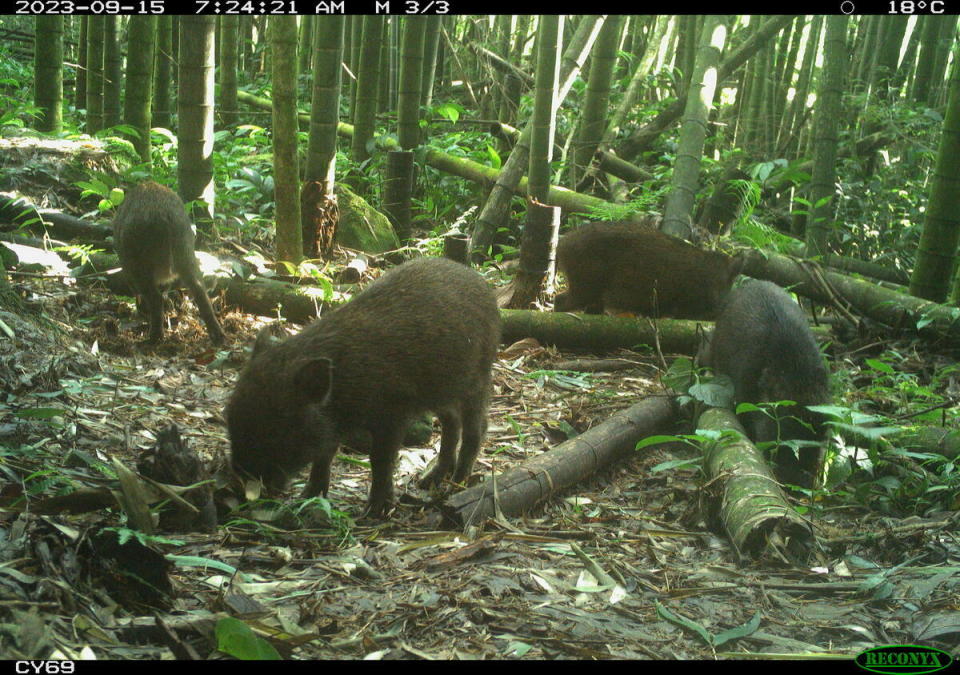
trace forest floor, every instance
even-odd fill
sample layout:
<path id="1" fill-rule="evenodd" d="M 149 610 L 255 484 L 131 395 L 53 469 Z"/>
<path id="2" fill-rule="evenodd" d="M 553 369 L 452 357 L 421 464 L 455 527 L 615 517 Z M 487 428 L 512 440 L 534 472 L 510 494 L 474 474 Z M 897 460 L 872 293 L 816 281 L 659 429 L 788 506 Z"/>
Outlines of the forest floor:
<path id="1" fill-rule="evenodd" d="M 847 657 L 883 644 L 925 644 L 958 653 L 960 617 L 960 536 L 952 513 L 900 519 L 834 501 L 827 494 L 800 506 L 815 528 L 819 545 L 805 567 L 741 560 L 724 535 L 707 530 L 699 505 L 701 478 L 697 469 L 651 470 L 665 461 L 698 455 L 689 445 L 656 446 L 537 506 L 524 517 L 489 522 L 462 532 L 436 529 L 429 498 L 415 483 L 439 445 L 438 430 L 424 446 L 404 449 L 395 476 L 401 501 L 389 519 L 377 522 L 360 519 L 370 482 L 364 455 L 343 455 L 334 463 L 330 502 L 341 514 L 319 519 L 276 503 L 221 514 L 214 533 L 164 534 L 125 554 L 102 544 L 104 531 L 128 538 L 124 513 L 115 503 L 77 513 L 37 513 L 31 506 L 40 498 L 84 488 L 119 491 L 114 461 L 130 468 L 170 423 L 214 470 L 226 464 L 229 446 L 222 413 L 257 327 L 253 317 L 218 307 L 229 342 L 219 354 L 210 347 L 192 304 L 181 306 L 163 343 L 149 348 L 136 342 L 145 328 L 130 302 L 102 291 L 45 281 L 16 279 L 34 309 L 42 308 L 46 328 L 38 329 L 6 312 L 0 317 L 13 332 L 0 336 L 0 377 L 10 388 L 0 408 L 0 650 L 7 658 L 92 657 L 128 659 L 221 658 L 215 626 L 223 616 L 238 617 L 287 658 L 575 659 L 669 659 Z M 549 369 L 563 355 L 530 345 L 504 352 L 496 363 L 489 429 L 473 478 L 500 472 L 650 395 L 664 395 L 655 358 L 648 354 L 618 353 L 634 366 L 614 373 L 559 373 Z M 615 583 L 598 581 L 597 568 Z"/>

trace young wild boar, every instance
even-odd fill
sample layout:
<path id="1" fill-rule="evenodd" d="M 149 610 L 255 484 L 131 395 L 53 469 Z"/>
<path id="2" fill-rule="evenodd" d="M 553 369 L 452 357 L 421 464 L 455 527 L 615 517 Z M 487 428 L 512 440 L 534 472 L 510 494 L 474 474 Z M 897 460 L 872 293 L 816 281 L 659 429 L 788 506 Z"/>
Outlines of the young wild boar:
<path id="1" fill-rule="evenodd" d="M 583 310 L 597 315 L 606 309 L 630 311 L 648 316 L 699 319 L 714 318 L 719 308 L 719 304 L 741 269 L 743 259 L 703 249 L 654 229 L 637 225 L 600 222 L 585 224 L 560 238 L 557 250 L 557 267 L 566 275 L 568 291 L 555 296 L 555 311 Z"/>
<path id="2" fill-rule="evenodd" d="M 139 297 L 138 305 L 148 315 L 150 327 L 149 341 L 160 341 L 163 331 L 163 302 L 160 287 L 178 278 L 186 286 L 200 313 L 212 343 L 223 343 L 224 335 L 200 279 L 200 274 L 194 254 L 195 235 L 181 198 L 168 188 L 151 181 L 143 183 L 128 191 L 114 219 L 114 241 L 121 265 Z"/>
<path id="3" fill-rule="evenodd" d="M 771 282 L 752 280 L 730 292 L 721 310 L 708 351 L 708 361 L 715 372 L 727 374 L 733 382 L 736 402 L 760 403 L 793 400 L 797 405 L 775 408 L 776 420 L 761 412 L 747 413 L 744 425 L 750 438 L 756 443 L 781 440 L 822 441 L 825 433 L 823 416 L 808 410 L 803 406 L 828 404 L 830 400 L 828 372 L 803 312 L 784 290 Z M 822 447 L 800 447 L 799 459 L 791 447 L 781 446 L 776 449 L 774 461 L 779 479 L 783 482 L 810 488 L 817 479 L 822 457 Z"/>
<path id="4" fill-rule="evenodd" d="M 314 465 L 303 496 L 327 495 L 331 464 L 341 439 L 351 432 L 367 432 L 372 436 L 371 457 L 372 479 L 367 512 L 374 517 L 386 516 L 394 500 L 393 470 L 408 419 L 427 410 L 438 414 L 443 429 L 437 465 L 420 484 L 432 486 L 450 474 L 458 483 L 469 476 L 485 432 L 491 372 L 500 336 L 499 315 L 493 291 L 477 273 L 463 265 L 438 257 L 412 260 L 389 271 L 345 305 L 328 314 L 285 341 L 271 346 L 264 332 L 258 337 L 250 363 L 241 375 L 226 410 L 234 469 L 262 479 L 270 489 L 279 489 L 306 464 Z"/>

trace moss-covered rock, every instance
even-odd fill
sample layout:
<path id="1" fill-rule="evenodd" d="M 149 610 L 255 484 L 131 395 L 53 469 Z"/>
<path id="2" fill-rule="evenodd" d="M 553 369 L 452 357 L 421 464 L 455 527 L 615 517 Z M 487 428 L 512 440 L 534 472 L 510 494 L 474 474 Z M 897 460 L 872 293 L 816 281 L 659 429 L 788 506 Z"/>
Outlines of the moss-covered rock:
<path id="1" fill-rule="evenodd" d="M 336 189 L 340 212 L 340 217 L 335 238 L 336 244 L 370 253 L 380 253 L 400 247 L 400 242 L 387 217 L 373 208 L 369 203 L 342 184 L 337 184 Z"/>

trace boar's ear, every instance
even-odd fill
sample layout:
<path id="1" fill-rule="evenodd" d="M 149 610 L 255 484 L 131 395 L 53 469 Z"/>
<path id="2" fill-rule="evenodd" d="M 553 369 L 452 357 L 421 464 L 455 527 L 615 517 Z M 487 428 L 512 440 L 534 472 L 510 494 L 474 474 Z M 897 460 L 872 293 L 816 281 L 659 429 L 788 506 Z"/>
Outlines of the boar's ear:
<path id="1" fill-rule="evenodd" d="M 294 387 L 322 405 L 326 403 L 330 395 L 332 387 L 332 360 L 321 357 L 300 361 L 297 366 L 294 376 Z"/>
<path id="2" fill-rule="evenodd" d="M 279 340 L 274 337 L 273 332 L 273 323 L 262 328 L 257 335 L 253 348 L 252 357 L 256 357 L 262 352 L 279 343 Z"/>

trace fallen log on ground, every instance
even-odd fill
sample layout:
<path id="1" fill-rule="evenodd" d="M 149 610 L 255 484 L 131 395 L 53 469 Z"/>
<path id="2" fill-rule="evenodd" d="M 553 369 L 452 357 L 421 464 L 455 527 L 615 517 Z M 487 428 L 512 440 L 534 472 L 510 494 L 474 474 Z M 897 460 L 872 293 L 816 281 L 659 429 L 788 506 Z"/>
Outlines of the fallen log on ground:
<path id="1" fill-rule="evenodd" d="M 698 322 L 663 319 L 655 322 L 644 318 L 628 318 L 519 310 L 501 310 L 503 341 L 509 343 L 527 337 L 562 347 L 601 350 L 659 344 L 662 350 L 671 353 L 695 354 L 699 345 Z M 322 288 L 311 285 L 300 285 L 278 280 L 255 277 L 243 280 L 230 273 L 229 260 L 220 260 L 220 269 L 210 270 L 201 262 L 202 270 L 209 289 L 211 280 L 215 279 L 215 288 L 226 292 L 225 298 L 228 303 L 248 312 L 268 316 L 279 314 L 292 322 L 307 323 L 316 318 L 321 307 L 338 305 L 348 287 L 334 287 L 342 293 L 324 304 Z M 92 263 L 100 270 L 112 269 L 118 266 L 115 255 L 93 256 Z M 110 281 L 123 294 L 123 278 Z M 218 260 L 209 254 L 197 252 L 198 258 L 207 257 Z"/>
<path id="2" fill-rule="evenodd" d="M 910 283 L 910 276 L 906 270 L 900 270 L 873 262 L 830 253 L 821 258 L 820 262 L 831 269 L 855 274 L 904 287 Z M 796 258 L 802 258 L 806 255 L 807 245 L 799 239 L 792 239 L 785 252 Z"/>
<path id="3" fill-rule="evenodd" d="M 832 254 L 822 256 L 822 263 L 828 267 L 841 272 L 852 273 L 878 280 L 903 286 L 909 285 L 909 275 L 907 271 L 881 265 L 877 263 L 849 257 Z M 799 258 L 804 257 L 806 246 L 803 241 L 795 239 L 790 244 L 787 252 L 792 256 Z"/>
<path id="4" fill-rule="evenodd" d="M 47 234 L 63 240 L 79 239 L 87 241 L 101 242 L 112 236 L 113 230 L 111 226 L 94 223 L 51 209 L 38 209 L 26 199 L 15 197 L 7 192 L 0 195 L 0 225 L 5 224 L 18 228 L 23 227 L 40 236 Z"/>
<path id="5" fill-rule="evenodd" d="M 906 271 L 884 266 L 871 262 L 838 255 L 829 255 L 824 257 L 824 262 L 827 266 L 840 272 L 853 273 L 881 281 L 904 286 L 909 285 L 909 276 Z"/>
<path id="6" fill-rule="evenodd" d="M 235 277 L 226 280 L 225 297 L 227 303 L 238 307 L 248 312 L 265 316 L 276 316 L 278 312 L 287 320 L 299 323 L 307 323 L 315 319 L 323 306 L 323 290 L 316 286 L 298 285 L 285 282 L 257 277 L 246 281 Z"/>
<path id="7" fill-rule="evenodd" d="M 704 448 L 704 466 L 707 482 L 701 493 L 701 508 L 712 527 L 726 532 L 737 553 L 744 558 L 771 557 L 776 560 L 802 563 L 808 557 L 814 538 L 812 527 L 789 504 L 767 461 L 746 437 L 742 427 L 732 411 L 720 408 L 709 408 L 699 417 L 698 428 L 736 432 L 736 438 L 728 435 Z"/>
<path id="8" fill-rule="evenodd" d="M 955 307 L 943 305 L 894 291 L 872 283 L 827 270 L 811 262 L 800 261 L 781 255 L 752 251 L 747 254 L 743 272 L 753 277 L 770 280 L 812 299 L 828 305 L 843 307 L 844 302 L 864 316 L 897 329 L 906 328 L 925 336 L 931 335 L 949 340 L 955 345 L 960 336 L 960 314 Z"/>
<path id="9" fill-rule="evenodd" d="M 699 345 L 698 322 L 682 320 L 662 319 L 656 321 L 643 318 L 626 318 L 598 315 L 576 314 L 561 312 L 542 312 L 523 310 L 501 310 L 503 342 L 509 343 L 532 336 L 542 343 L 551 344 L 563 349 L 589 349 L 598 351 L 622 348 L 634 348 L 638 345 L 659 345 L 662 351 L 673 353 L 696 354 Z"/>
<path id="10" fill-rule="evenodd" d="M 93 253 L 88 256 L 86 261 L 71 274 L 82 281 L 102 280 L 110 291 L 119 295 L 133 296 L 134 291 L 127 275 L 122 269 L 118 257 L 115 253 Z M 204 251 L 194 251 L 204 284 L 209 291 L 228 288 L 238 269 L 249 275 L 252 270 L 250 266 L 234 258 L 222 256 L 219 257 Z"/>
<path id="11" fill-rule="evenodd" d="M 889 454 L 901 455 L 903 450 L 918 453 L 929 453 L 939 455 L 948 459 L 957 459 L 960 455 L 960 429 L 939 426 L 889 427 L 883 429 L 882 436 L 878 436 L 876 430 L 854 426 L 840 428 L 838 432 L 850 446 L 866 448 L 876 448 L 881 456 Z M 921 462 L 923 458 L 913 458 L 902 457 L 898 459 L 910 459 L 910 463 Z M 890 461 L 898 461 L 889 455 Z"/>
<path id="12" fill-rule="evenodd" d="M 42 234 L 44 229 L 52 235 L 58 238 L 68 240 L 78 240 L 92 242 L 103 242 L 109 237 L 113 237 L 113 230 L 112 226 L 94 223 L 57 211 L 43 209 L 39 211 L 44 221 L 43 226 L 33 226 L 29 228 Z"/>
<path id="13" fill-rule="evenodd" d="M 668 353 L 696 354 L 700 343 L 700 326 L 711 322 L 665 319 L 654 320 L 642 317 L 628 317 L 520 310 L 501 310 L 503 342 L 510 343 L 529 337 L 565 349 L 613 350 L 647 345 Z M 249 275 L 250 269 L 239 260 L 197 251 L 196 255 L 208 290 L 225 290 L 227 302 L 245 311 L 266 316 L 275 316 L 280 307 L 280 315 L 293 322 L 308 323 L 316 318 L 323 305 L 335 306 L 344 299 L 342 293 L 351 291 L 352 287 L 334 286 L 337 293 L 332 300 L 323 303 L 323 290 L 316 286 L 259 277 L 238 278 L 234 272 L 238 267 Z M 129 295 L 131 291 L 114 254 L 92 254 L 88 262 L 75 274 L 83 276 L 117 270 L 105 278 L 110 289 L 119 294 Z"/>
<path id="14" fill-rule="evenodd" d="M 632 454 L 638 441 L 645 437 L 663 432 L 674 422 L 677 408 L 676 398 L 671 396 L 649 398 L 616 413 L 599 425 L 561 444 L 551 451 L 543 453 L 479 485 L 450 496 L 440 507 L 444 520 L 458 529 L 496 515 L 497 507 L 506 516 L 518 516 L 557 492 L 586 479 L 615 462 Z"/>

